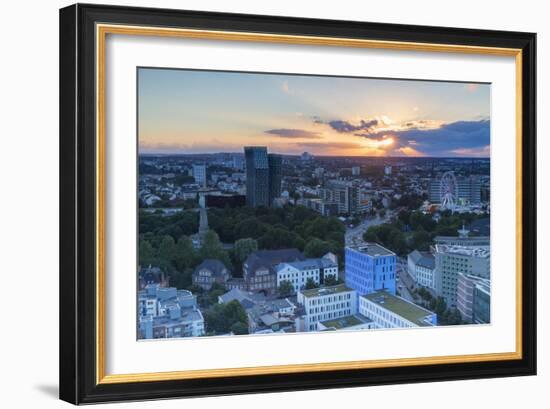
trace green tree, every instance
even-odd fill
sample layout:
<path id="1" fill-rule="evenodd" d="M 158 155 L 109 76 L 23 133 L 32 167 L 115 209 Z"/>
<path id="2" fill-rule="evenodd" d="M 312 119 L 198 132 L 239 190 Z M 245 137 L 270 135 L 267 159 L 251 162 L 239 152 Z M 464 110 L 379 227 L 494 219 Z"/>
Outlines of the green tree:
<path id="1" fill-rule="evenodd" d="M 231 264 L 228 253 L 224 250 L 222 245 L 216 232 L 210 230 L 204 235 L 202 246 L 200 250 L 200 254 L 201 260 L 210 259 L 216 259 L 222 261 L 228 269 L 231 267 Z"/>
<path id="2" fill-rule="evenodd" d="M 230 330 L 236 335 L 245 335 L 249 333 L 248 326 L 248 325 L 240 321 L 239 321 L 230 326 Z"/>
<path id="3" fill-rule="evenodd" d="M 419 230 L 414 232 L 411 237 L 411 248 L 422 251 L 427 251 L 432 243 L 431 235 L 427 232 L 423 230 Z"/>
<path id="4" fill-rule="evenodd" d="M 329 275 L 324 278 L 324 285 L 327 286 L 331 286 L 339 284 L 340 280 L 337 279 L 335 275 Z"/>
<path id="5" fill-rule="evenodd" d="M 170 236 L 164 236 L 161 241 L 159 246 L 158 253 L 158 258 L 160 266 L 165 269 L 169 270 L 173 269 L 174 265 L 175 258 L 176 252 L 176 245 L 174 239 Z"/>
<path id="6" fill-rule="evenodd" d="M 304 249 L 304 253 L 306 257 L 312 258 L 316 258 L 321 257 L 330 251 L 330 246 L 328 242 L 321 240 L 317 238 L 312 239 L 314 240 L 309 241 L 306 245 Z"/>
<path id="7" fill-rule="evenodd" d="M 196 266 L 197 262 L 197 255 L 193 245 L 192 241 L 189 237 L 185 236 L 181 236 L 178 241 L 176 245 L 176 253 L 174 258 L 176 267 L 179 271 L 183 271 L 187 268 L 192 268 Z"/>
<path id="8" fill-rule="evenodd" d="M 240 239 L 235 242 L 234 249 L 235 259 L 241 263 L 243 263 L 250 254 L 258 250 L 258 242 L 251 238 L 243 238 L 245 239 Z"/>
<path id="9" fill-rule="evenodd" d="M 306 280 L 305 287 L 306 290 L 311 289 L 318 288 L 318 285 L 311 277 Z"/>
<path id="10" fill-rule="evenodd" d="M 143 267 L 149 266 L 149 265 L 154 263 L 154 250 L 149 241 L 140 238 L 139 243 L 139 264 Z"/>
<path id="11" fill-rule="evenodd" d="M 294 288 L 291 282 L 287 280 L 282 280 L 277 290 L 280 297 L 287 297 L 291 295 L 294 291 Z"/>

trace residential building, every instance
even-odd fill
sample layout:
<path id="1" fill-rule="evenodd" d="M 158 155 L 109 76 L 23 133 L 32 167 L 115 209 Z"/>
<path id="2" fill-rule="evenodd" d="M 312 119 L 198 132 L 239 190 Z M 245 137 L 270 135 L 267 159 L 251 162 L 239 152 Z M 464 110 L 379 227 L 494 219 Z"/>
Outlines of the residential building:
<path id="1" fill-rule="evenodd" d="M 192 274 L 192 280 L 193 284 L 206 290 L 210 290 L 215 282 L 216 283 L 224 286 L 230 277 L 230 273 L 226 267 L 221 261 L 214 259 L 206 259 L 197 266 Z"/>
<path id="2" fill-rule="evenodd" d="M 357 313 L 357 292 L 349 288 L 342 284 L 338 285 L 299 291 L 297 295 L 297 302 L 304 307 L 303 323 L 298 326 L 307 331 L 316 331 L 318 327 L 317 323 L 321 321 L 326 321 L 348 316 L 353 315 Z"/>
<path id="3" fill-rule="evenodd" d="M 358 166 L 353 166 L 351 169 L 353 177 L 354 176 L 359 176 L 361 172 L 361 168 Z"/>
<path id="4" fill-rule="evenodd" d="M 267 295 L 276 294 L 277 288 L 277 277 L 276 266 L 281 263 L 303 261 L 307 258 L 297 249 L 281 249 L 279 250 L 267 250 L 255 251 L 249 255 L 243 264 L 243 276 L 247 291 L 262 292 Z"/>
<path id="5" fill-rule="evenodd" d="M 338 278 L 338 264 L 336 258 L 332 253 L 329 253 L 321 258 L 312 258 L 301 261 L 287 262 L 279 264 L 275 267 L 277 278 L 277 289 L 285 281 L 290 282 L 293 286 L 295 293 L 304 288 L 310 278 L 314 283 L 318 285 L 325 282 L 326 278 L 330 276 L 337 280 Z"/>
<path id="6" fill-rule="evenodd" d="M 476 308 L 479 322 L 489 322 L 490 314 L 489 315 L 490 293 L 490 280 L 469 274 L 459 273 L 457 287 L 457 308 L 461 314 L 463 320 L 468 323 L 472 323 L 476 322 L 474 315 L 474 311 Z M 481 299 L 476 300 L 476 295 Z"/>
<path id="7" fill-rule="evenodd" d="M 429 252 L 422 252 L 415 250 L 408 255 L 408 273 L 415 282 L 420 285 L 428 288 L 435 289 L 435 277 L 434 273 L 435 267 L 435 257 Z"/>
<path id="8" fill-rule="evenodd" d="M 387 176 L 391 176 L 392 172 L 392 166 L 388 165 L 387 164 L 384 168 L 384 174 Z"/>
<path id="9" fill-rule="evenodd" d="M 441 245 L 437 244 L 434 246 L 435 266 L 434 274 L 435 276 L 435 289 L 438 294 L 444 298 L 448 306 L 457 306 L 458 273 L 461 273 L 474 275 L 483 278 L 490 279 L 490 246 L 483 246 L 471 247 L 451 245 Z"/>
<path id="10" fill-rule="evenodd" d="M 150 284 L 145 287 L 145 289 L 138 292 L 138 338 L 142 339 L 184 337 L 190 337 L 201 336 L 205 334 L 204 325 L 204 319 L 201 312 L 197 306 L 196 298 L 189 290 L 178 290 L 173 287 L 168 287 L 164 288 L 157 284 Z"/>
<path id="11" fill-rule="evenodd" d="M 391 294 L 386 291 L 377 291 L 359 297 L 359 313 L 369 318 L 380 328 L 396 328 L 419 327 L 433 326 L 437 325 L 437 315 L 432 312 L 402 298 Z"/>
<path id="12" fill-rule="evenodd" d="M 346 286 L 355 290 L 361 295 L 368 294 L 378 290 L 384 290 L 395 295 L 396 287 L 396 254 L 377 243 L 363 243 L 360 245 L 345 248 L 345 280 Z"/>
<path id="13" fill-rule="evenodd" d="M 202 187 L 206 187 L 207 182 L 207 178 L 206 165 L 200 164 L 194 164 L 192 167 L 193 176 L 195 180 L 196 183 Z"/>

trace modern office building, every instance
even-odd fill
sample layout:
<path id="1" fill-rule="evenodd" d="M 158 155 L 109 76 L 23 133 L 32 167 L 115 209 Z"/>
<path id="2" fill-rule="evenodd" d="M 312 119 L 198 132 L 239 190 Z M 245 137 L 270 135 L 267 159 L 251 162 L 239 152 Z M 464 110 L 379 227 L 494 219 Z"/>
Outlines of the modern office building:
<path id="1" fill-rule="evenodd" d="M 396 288 L 396 254 L 380 245 L 376 243 L 364 243 L 358 246 L 350 247 L 345 247 L 345 280 L 346 286 L 355 290 L 361 295 L 368 294 L 380 290 L 384 290 L 391 294 L 395 294 Z"/>
<path id="2" fill-rule="evenodd" d="M 380 328 L 397 328 L 418 327 L 433 326 L 437 325 L 437 315 L 432 312 L 406 300 L 398 296 L 392 295 L 385 291 L 378 291 L 370 294 L 359 296 L 359 313 L 369 318 Z"/>
<path id="3" fill-rule="evenodd" d="M 429 252 L 422 252 L 415 250 L 408 255 L 408 273 L 415 282 L 420 285 L 428 288 L 435 289 L 435 277 L 434 273 L 435 267 L 435 257 Z"/>
<path id="4" fill-rule="evenodd" d="M 274 199 L 280 197 L 281 193 L 282 167 L 282 155 L 268 154 L 266 147 L 255 146 L 257 147 L 245 147 L 246 179 L 246 206 L 255 207 L 263 206 L 268 207 L 272 206 Z"/>
<path id="5" fill-rule="evenodd" d="M 361 168 L 358 166 L 353 166 L 351 169 L 353 177 L 354 176 L 359 176 L 361 172 Z"/>
<path id="6" fill-rule="evenodd" d="M 318 327 L 316 323 L 357 314 L 357 292 L 349 288 L 342 284 L 334 286 L 299 291 L 297 297 L 297 302 L 303 306 L 305 313 L 303 317 L 303 327 L 304 331 L 316 331 Z"/>
<path id="7" fill-rule="evenodd" d="M 457 294 L 457 308 L 461 314 L 463 320 L 468 323 L 472 323 L 476 322 L 474 316 L 474 310 L 477 309 L 477 314 L 479 322 L 489 322 L 490 286 L 490 280 L 469 274 L 459 273 L 458 275 Z M 476 296 L 481 299 L 476 301 Z"/>
<path id="8" fill-rule="evenodd" d="M 434 246 L 435 266 L 435 289 L 438 294 L 444 298 L 448 306 L 457 306 L 458 273 L 470 274 L 486 279 L 490 279 L 490 246 L 482 246 L 472 247 L 449 245 L 441 245 L 437 244 Z"/>
<path id="9" fill-rule="evenodd" d="M 207 180 L 206 165 L 196 164 L 194 164 L 192 168 L 193 176 L 195 180 L 196 183 L 198 184 L 202 187 L 206 187 Z"/>

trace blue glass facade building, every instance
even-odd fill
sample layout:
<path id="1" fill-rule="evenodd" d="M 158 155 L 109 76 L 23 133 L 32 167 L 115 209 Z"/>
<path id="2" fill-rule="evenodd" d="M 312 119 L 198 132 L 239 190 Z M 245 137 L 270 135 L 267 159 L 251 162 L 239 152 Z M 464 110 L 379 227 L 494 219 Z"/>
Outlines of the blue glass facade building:
<path id="1" fill-rule="evenodd" d="M 360 246 L 354 247 L 346 247 L 345 252 L 345 282 L 346 286 L 357 291 L 359 295 L 364 295 L 369 294 L 375 291 L 384 290 L 393 295 L 396 293 L 396 254 L 376 243 L 365 243 Z"/>

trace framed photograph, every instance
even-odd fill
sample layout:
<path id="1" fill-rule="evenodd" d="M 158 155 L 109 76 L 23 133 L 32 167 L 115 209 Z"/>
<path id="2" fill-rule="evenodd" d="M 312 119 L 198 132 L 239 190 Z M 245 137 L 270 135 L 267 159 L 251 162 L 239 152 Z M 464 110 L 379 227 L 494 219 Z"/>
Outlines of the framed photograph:
<path id="1" fill-rule="evenodd" d="M 74 5 L 60 10 L 60 309 L 60 399 L 77 404 L 112 401 L 299 390 L 536 374 L 535 34 L 527 33 L 90 5 Z"/>

